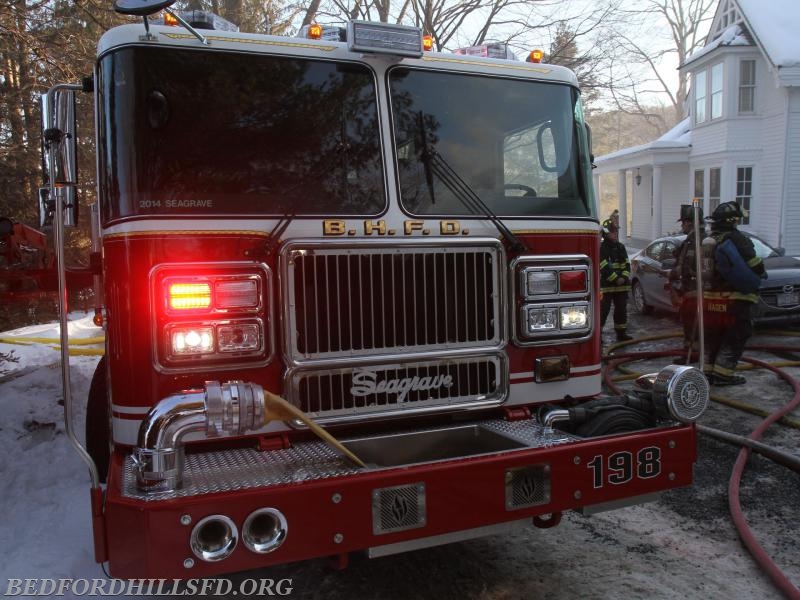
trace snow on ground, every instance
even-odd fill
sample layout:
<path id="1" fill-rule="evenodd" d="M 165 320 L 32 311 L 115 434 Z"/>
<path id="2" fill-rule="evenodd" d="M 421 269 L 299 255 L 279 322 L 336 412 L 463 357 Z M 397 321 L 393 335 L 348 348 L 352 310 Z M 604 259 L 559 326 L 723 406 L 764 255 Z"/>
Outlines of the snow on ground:
<path id="1" fill-rule="evenodd" d="M 91 541 L 88 470 L 65 436 L 61 388 L 60 353 L 55 344 L 38 343 L 30 344 L 0 342 L 0 353 L 15 358 L 18 362 L 0 362 L 0 444 L 4 450 L 0 455 L 0 470 L 3 480 L 3 492 L 0 496 L 0 544 L 5 550 L 0 569 L 0 591 L 6 593 L 9 578 L 104 578 L 102 571 L 94 562 Z M 84 407 L 90 381 L 100 356 L 75 356 L 70 359 L 73 396 L 76 400 L 76 431 L 83 440 Z M 3 333 L 0 338 L 23 341 L 32 338 L 58 339 L 58 323 L 26 327 Z M 103 332 L 92 323 L 92 317 L 72 315 L 69 327 L 70 338 L 86 338 L 102 336 Z"/>

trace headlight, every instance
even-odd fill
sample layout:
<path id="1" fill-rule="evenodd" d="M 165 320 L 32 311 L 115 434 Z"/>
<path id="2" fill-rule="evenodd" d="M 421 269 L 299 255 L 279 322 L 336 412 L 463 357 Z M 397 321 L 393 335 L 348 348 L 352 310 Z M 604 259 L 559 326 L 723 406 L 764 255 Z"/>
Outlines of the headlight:
<path id="1" fill-rule="evenodd" d="M 580 303 L 558 304 L 538 304 L 526 305 L 522 307 L 522 322 L 524 326 L 524 336 L 530 338 L 545 334 L 550 334 L 562 332 L 566 334 L 573 334 L 577 332 L 588 332 L 590 325 L 590 311 L 589 304 L 585 302 Z"/>
<path id="2" fill-rule="evenodd" d="M 560 317 L 561 329 L 569 330 L 584 329 L 588 327 L 588 305 L 578 305 L 576 306 L 569 306 L 560 308 Z"/>
<path id="3" fill-rule="evenodd" d="M 533 334 L 540 332 L 553 331 L 557 329 L 558 325 L 558 309 L 554 307 L 545 307 L 536 306 L 528 308 L 527 321 L 527 325 L 528 333 Z"/>

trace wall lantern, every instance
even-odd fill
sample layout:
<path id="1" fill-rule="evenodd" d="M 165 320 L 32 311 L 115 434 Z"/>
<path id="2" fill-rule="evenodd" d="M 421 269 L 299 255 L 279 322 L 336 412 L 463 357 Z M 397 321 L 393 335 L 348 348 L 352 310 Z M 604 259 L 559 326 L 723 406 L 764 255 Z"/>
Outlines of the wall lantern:
<path id="1" fill-rule="evenodd" d="M 637 169 L 635 178 L 635 182 L 637 186 L 640 186 L 642 180 L 642 176 L 640 175 L 640 171 L 638 167 Z"/>

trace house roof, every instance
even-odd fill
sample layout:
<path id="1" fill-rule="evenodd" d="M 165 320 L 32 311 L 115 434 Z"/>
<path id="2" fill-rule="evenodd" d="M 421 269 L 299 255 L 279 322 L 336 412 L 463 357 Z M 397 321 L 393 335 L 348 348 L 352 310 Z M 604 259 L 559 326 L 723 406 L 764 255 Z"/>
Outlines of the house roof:
<path id="1" fill-rule="evenodd" d="M 797 0 L 736 0 L 740 10 L 752 33 L 772 64 L 777 67 L 795 67 L 800 66 L 800 37 L 797 32 L 800 28 L 800 12 Z"/>
<path id="2" fill-rule="evenodd" d="M 725 3 L 725 16 L 729 18 L 731 7 L 735 5 L 734 18 L 738 20 L 721 32 L 713 27 L 706 40 L 706 45 L 689 56 L 679 68 L 683 69 L 722 46 L 741 46 L 754 45 L 759 49 L 773 69 L 780 84 L 791 86 L 800 85 L 800 37 L 796 33 L 800 28 L 800 10 L 798 10 L 798 0 L 721 0 L 715 19 L 716 23 L 721 17 L 722 3 Z"/>
<path id="3" fill-rule="evenodd" d="M 639 162 L 644 162 L 643 160 L 646 155 L 651 159 L 646 162 L 658 163 L 655 155 L 673 152 L 677 150 L 688 150 L 691 145 L 691 119 L 687 117 L 654 141 L 641 145 L 622 149 L 596 158 L 595 162 L 599 173 L 615 168 L 619 163 L 624 162 L 628 159 L 639 158 Z"/>
<path id="4" fill-rule="evenodd" d="M 717 37 L 712 41 L 690 55 L 687 58 L 681 66 L 682 68 L 708 54 L 720 46 L 748 46 L 753 45 L 752 39 L 745 27 L 741 24 L 733 24 L 726 29 Z"/>

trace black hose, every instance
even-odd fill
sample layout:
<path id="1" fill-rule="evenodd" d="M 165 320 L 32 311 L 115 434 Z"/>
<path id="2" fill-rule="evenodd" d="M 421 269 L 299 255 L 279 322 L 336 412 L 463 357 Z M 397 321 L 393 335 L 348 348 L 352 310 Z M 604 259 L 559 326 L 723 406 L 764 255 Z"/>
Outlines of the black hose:
<path id="1" fill-rule="evenodd" d="M 722 441 L 726 442 L 739 446 L 744 446 L 758 453 L 783 466 L 800 473 L 800 457 L 784 452 L 760 442 L 753 440 L 749 438 L 703 425 L 697 424 L 697 430 L 704 434 Z"/>

